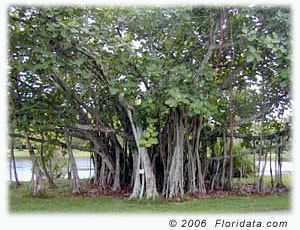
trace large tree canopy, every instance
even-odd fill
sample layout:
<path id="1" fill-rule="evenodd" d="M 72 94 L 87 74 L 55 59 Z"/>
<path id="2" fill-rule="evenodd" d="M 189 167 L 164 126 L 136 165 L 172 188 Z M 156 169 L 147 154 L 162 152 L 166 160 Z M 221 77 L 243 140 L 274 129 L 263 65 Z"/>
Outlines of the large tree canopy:
<path id="1" fill-rule="evenodd" d="M 232 177 L 234 150 L 234 137 L 245 136 L 259 139 L 257 122 L 263 122 L 262 128 L 265 135 L 272 135 L 284 129 L 291 111 L 290 96 L 290 9 L 283 7 L 202 7 L 198 6 L 180 7 L 105 7 L 101 8 L 87 7 L 40 7 L 10 6 L 9 11 L 9 85 L 11 130 L 15 135 L 40 138 L 46 133 L 53 144 L 61 143 L 66 135 L 76 137 L 86 141 L 86 146 L 72 146 L 79 149 L 90 148 L 95 154 L 95 181 L 102 186 L 112 186 L 117 189 L 124 185 L 131 185 L 133 197 L 154 197 L 161 191 L 166 198 L 181 195 L 187 191 L 191 193 L 205 192 L 207 186 L 205 182 L 206 178 L 215 180 L 212 175 L 206 175 L 204 163 L 209 148 L 213 157 L 218 138 L 226 142 L 228 135 L 230 160 L 223 164 L 223 181 L 219 180 L 220 184 L 224 185 L 225 178 L 229 177 L 228 188 Z M 216 154 L 226 156 L 226 146 Z"/>

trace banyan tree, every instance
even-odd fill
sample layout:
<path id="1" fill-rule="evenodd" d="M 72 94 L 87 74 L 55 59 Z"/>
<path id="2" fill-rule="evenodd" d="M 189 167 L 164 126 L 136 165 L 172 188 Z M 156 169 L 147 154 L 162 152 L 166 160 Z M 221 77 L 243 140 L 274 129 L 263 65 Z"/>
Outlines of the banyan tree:
<path id="1" fill-rule="evenodd" d="M 73 192 L 80 193 L 85 189 L 78 176 L 76 162 L 72 150 L 90 151 L 95 171 L 91 182 L 94 186 L 116 192 L 125 189 L 129 189 L 131 198 L 182 197 L 186 194 L 197 195 L 220 189 L 227 190 L 236 189 L 234 180 L 250 174 L 254 176 L 253 186 L 258 193 L 264 191 L 264 171 L 271 170 L 273 190 L 284 186 L 281 177 L 282 154 L 289 151 L 291 106 L 290 101 L 290 9 L 286 7 L 237 7 L 225 6 L 219 7 L 197 6 L 173 7 L 65 7 L 10 6 L 9 10 L 9 74 L 8 78 L 10 137 L 12 144 L 15 139 L 24 139 L 34 165 L 32 187 L 34 195 L 43 191 L 45 179 L 54 187 L 55 182 L 43 164 L 44 145 L 64 150 L 69 155 Z M 266 161 L 275 156 L 276 168 L 266 169 Z M 12 156 L 14 147 L 11 143 Z"/>

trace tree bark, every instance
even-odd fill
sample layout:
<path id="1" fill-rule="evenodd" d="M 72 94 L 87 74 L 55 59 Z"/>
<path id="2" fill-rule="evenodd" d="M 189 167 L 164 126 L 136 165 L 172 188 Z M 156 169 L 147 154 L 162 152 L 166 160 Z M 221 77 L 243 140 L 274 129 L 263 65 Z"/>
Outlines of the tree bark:
<path id="1" fill-rule="evenodd" d="M 11 155 L 10 168 L 11 166 L 11 162 L 13 166 L 14 178 L 15 176 L 16 187 L 19 187 L 20 185 L 20 183 L 18 177 L 16 168 L 16 164 L 14 152 L 14 137 L 11 137 Z"/>
<path id="2" fill-rule="evenodd" d="M 82 188 L 78 174 L 77 166 L 75 158 L 73 154 L 71 142 L 72 142 L 71 136 L 66 132 L 65 135 L 65 139 L 67 147 L 67 149 L 70 159 L 72 175 L 72 193 L 80 193 L 82 190 Z"/>
<path id="3" fill-rule="evenodd" d="M 200 158 L 199 149 L 201 149 L 200 143 L 201 145 L 200 139 L 201 129 L 202 131 L 203 116 L 200 116 L 200 117 L 197 121 L 196 135 L 195 142 L 194 150 L 196 159 L 197 169 L 197 179 L 198 193 L 201 194 L 205 194 L 206 192 L 205 184 L 204 181 L 204 177 L 202 173 L 202 166 Z"/>
<path id="4" fill-rule="evenodd" d="M 184 131 L 183 112 L 178 109 L 175 112 L 175 124 L 176 130 L 175 139 L 176 137 L 175 143 L 175 147 L 170 168 L 168 175 L 168 189 L 166 195 L 168 198 L 177 197 L 183 197 L 184 193 L 183 176 L 183 162 L 184 140 Z"/>
<path id="5" fill-rule="evenodd" d="M 233 119 L 232 96 L 230 92 L 230 104 L 229 119 L 230 137 L 229 149 L 230 157 L 229 172 L 228 189 L 231 190 L 232 188 L 233 170 L 234 150 L 234 128 Z"/>
<path id="6" fill-rule="evenodd" d="M 226 142 L 227 144 L 226 135 L 226 131 L 224 128 L 223 135 L 223 156 L 222 171 L 221 187 L 222 191 L 223 190 L 226 182 L 225 181 L 226 164 L 227 156 L 227 146 Z"/>
<path id="7" fill-rule="evenodd" d="M 31 193 L 33 196 L 37 196 L 42 195 L 45 191 L 44 180 L 43 182 L 42 174 L 37 157 L 36 157 L 33 149 L 31 144 L 27 133 L 25 133 L 25 137 L 27 146 L 32 162 L 32 172 L 31 189 Z"/>
<path id="8" fill-rule="evenodd" d="M 116 191 L 117 191 L 121 190 L 120 181 L 120 148 L 116 142 L 115 145 L 115 157 L 116 155 L 115 160 L 116 158 L 115 169 L 114 180 L 113 189 L 111 190 Z"/>
<path id="9" fill-rule="evenodd" d="M 151 165 L 151 162 L 146 148 L 140 146 L 140 141 L 142 137 L 143 131 L 142 127 L 134 122 L 132 115 L 132 110 L 128 108 L 127 109 L 127 113 L 130 121 L 136 144 L 138 150 L 138 154 L 140 159 L 140 164 L 136 166 L 138 172 L 140 165 L 142 166 L 145 174 L 146 188 L 146 198 L 154 198 L 158 196 L 156 185 L 156 179 L 153 172 Z M 139 198 L 143 197 L 141 195 L 137 196 L 136 190 L 142 190 L 141 185 L 137 176 L 137 171 L 136 174 L 134 185 L 134 190 L 132 194 L 131 193 L 131 198 Z M 139 162 L 138 160 L 137 163 L 139 163 Z"/>
<path id="10" fill-rule="evenodd" d="M 133 156 L 133 176 L 132 174 L 133 182 L 133 190 L 131 194 L 130 198 L 135 198 L 140 197 L 141 184 L 140 177 L 140 172 L 139 174 L 141 158 L 139 153 L 138 151 L 134 151 Z"/>
<path id="11" fill-rule="evenodd" d="M 57 187 L 54 182 L 52 178 L 49 174 L 47 168 L 45 164 L 44 151 L 44 142 L 41 142 L 40 153 L 41 153 L 40 157 L 41 155 L 41 161 L 42 167 L 48 182 L 50 186 L 51 187 L 53 188 Z M 44 140 L 44 134 L 42 134 L 42 140 Z"/>
<path id="12" fill-rule="evenodd" d="M 262 188 L 261 169 L 261 163 L 264 149 L 263 151 L 263 147 L 264 145 L 263 130 L 264 128 L 263 123 L 263 119 L 260 123 L 260 141 L 259 152 L 259 156 L 258 173 L 258 179 L 257 188 L 259 193 L 260 193 Z"/>
<path id="13" fill-rule="evenodd" d="M 272 162 L 272 140 L 270 140 L 270 150 L 269 159 L 270 169 L 269 167 L 270 171 L 271 183 L 272 191 L 274 188 L 274 181 L 273 177 Z"/>

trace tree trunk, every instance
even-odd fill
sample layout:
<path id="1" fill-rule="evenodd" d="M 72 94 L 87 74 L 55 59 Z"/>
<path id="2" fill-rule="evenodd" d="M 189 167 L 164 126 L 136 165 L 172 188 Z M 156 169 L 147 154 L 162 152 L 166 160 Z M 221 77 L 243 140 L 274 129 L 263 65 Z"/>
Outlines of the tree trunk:
<path id="1" fill-rule="evenodd" d="M 121 190 L 120 181 L 120 148 L 118 144 L 119 143 L 115 143 L 115 150 L 116 160 L 115 167 L 114 182 L 112 190 L 114 191 L 118 191 Z"/>
<path id="2" fill-rule="evenodd" d="M 153 172 L 151 165 L 151 162 L 146 148 L 140 146 L 140 141 L 142 137 L 143 132 L 142 127 L 134 122 L 132 115 L 132 111 L 129 109 L 127 109 L 128 116 L 130 121 L 136 144 L 138 150 L 138 154 L 140 161 L 140 163 L 138 159 L 136 167 L 137 170 L 135 178 L 134 186 L 134 190 L 131 195 L 131 198 L 139 198 L 143 197 L 141 195 L 137 195 L 137 190 L 144 192 L 142 190 L 141 184 L 138 178 L 137 173 L 140 173 L 138 169 L 142 166 L 143 171 L 145 177 L 146 187 L 146 198 L 154 198 L 158 196 L 156 185 L 156 179 Z"/>
<path id="3" fill-rule="evenodd" d="M 54 188 L 57 187 L 54 182 L 50 175 L 49 174 L 47 168 L 45 164 L 44 153 L 44 143 L 42 140 L 40 149 L 41 156 L 40 154 L 41 158 L 41 161 L 42 167 L 48 182 L 50 186 L 50 187 Z M 42 139 L 43 141 L 44 139 L 44 134 L 42 134 Z"/>
<path id="4" fill-rule="evenodd" d="M 133 190 L 131 194 L 130 198 L 135 198 L 140 197 L 141 183 L 140 179 L 140 175 L 139 171 L 140 169 L 141 159 L 140 155 L 138 151 L 134 151 L 133 156 L 133 176 L 132 174 L 133 182 Z"/>
<path id="5" fill-rule="evenodd" d="M 176 136 L 175 147 L 170 168 L 168 175 L 168 189 L 166 195 L 168 198 L 177 197 L 183 197 L 184 193 L 183 182 L 183 162 L 184 140 L 184 129 L 183 116 L 183 112 L 179 110 L 175 110 L 175 118 Z"/>
<path id="6" fill-rule="evenodd" d="M 220 163 L 220 159 L 217 159 L 217 163 L 216 167 L 215 174 L 213 177 L 211 185 L 211 190 L 215 189 L 214 188 L 214 185 L 219 172 Z"/>
<path id="7" fill-rule="evenodd" d="M 255 184 L 256 178 L 256 147 L 255 140 L 253 140 L 253 150 L 254 148 L 253 157 L 253 184 Z"/>
<path id="8" fill-rule="evenodd" d="M 264 130 L 263 123 L 263 119 L 260 123 L 260 141 L 259 152 L 259 156 L 258 173 L 258 180 L 259 178 L 257 185 L 258 192 L 260 193 L 262 188 L 261 169 L 261 164 L 263 153 L 264 142 L 263 133 L 263 128 Z"/>
<path id="9" fill-rule="evenodd" d="M 16 187 L 19 187 L 20 185 L 20 184 L 17 173 L 16 166 L 14 151 L 14 137 L 11 137 L 11 154 L 10 167 L 11 169 L 11 162 L 13 166 L 14 178 L 15 176 Z M 11 173 L 11 170 L 10 171 Z"/>
<path id="10" fill-rule="evenodd" d="M 260 176 L 259 183 L 259 192 L 264 192 L 264 184 L 263 182 L 265 170 L 267 162 L 267 150 L 265 153 L 264 159 L 264 163 L 262 171 Z"/>
<path id="11" fill-rule="evenodd" d="M 282 164 L 281 151 L 281 147 L 283 143 L 282 138 L 283 140 L 283 137 L 279 137 L 280 141 L 280 145 L 278 149 L 278 161 L 279 177 L 280 187 L 283 186 L 282 171 Z"/>
<path id="12" fill-rule="evenodd" d="M 229 172 L 228 189 L 231 190 L 232 188 L 233 170 L 234 150 L 234 131 L 233 116 L 232 99 L 232 95 L 230 95 L 230 104 L 229 119 L 230 137 L 229 149 L 230 157 Z"/>
<path id="13" fill-rule="evenodd" d="M 33 196 L 37 196 L 42 195 L 45 191 L 44 180 L 43 182 L 42 174 L 37 157 L 36 157 L 33 149 L 31 144 L 27 133 L 25 133 L 25 137 L 27 146 L 32 162 L 32 170 L 31 189 L 31 193 Z"/>
<path id="14" fill-rule="evenodd" d="M 205 194 L 206 192 L 205 184 L 204 181 L 204 177 L 202 173 L 202 165 L 200 160 L 199 149 L 201 149 L 200 143 L 200 137 L 202 126 L 203 120 L 203 116 L 201 116 L 197 121 L 198 124 L 196 130 L 196 134 L 194 150 L 196 159 L 197 169 L 197 179 L 198 193 L 201 194 Z"/>
<path id="15" fill-rule="evenodd" d="M 190 194 L 194 194 L 197 192 L 196 181 L 196 166 L 195 164 L 196 160 L 194 148 L 195 148 L 196 138 L 195 129 L 196 131 L 196 121 L 194 117 L 192 123 L 193 134 L 192 143 L 190 143 L 188 139 L 189 139 L 187 134 L 186 140 L 188 147 L 188 169 L 187 167 L 188 175 L 188 191 Z"/>
<path id="16" fill-rule="evenodd" d="M 72 141 L 71 136 L 67 133 L 65 133 L 65 139 L 67 147 L 67 149 L 69 156 L 71 164 L 72 180 L 72 193 L 80 193 L 82 189 L 80 182 L 80 177 L 79 179 L 78 173 L 77 166 L 75 158 L 73 154 L 71 143 Z"/>
<path id="17" fill-rule="evenodd" d="M 226 182 L 225 181 L 226 164 L 227 152 L 226 137 L 226 129 L 224 129 L 223 132 L 223 159 L 222 168 L 222 172 L 221 187 L 223 191 Z"/>
<path id="18" fill-rule="evenodd" d="M 271 183 L 272 191 L 274 188 L 274 182 L 273 177 L 272 162 L 272 138 L 270 141 L 270 153 L 269 157 L 270 171 Z"/>

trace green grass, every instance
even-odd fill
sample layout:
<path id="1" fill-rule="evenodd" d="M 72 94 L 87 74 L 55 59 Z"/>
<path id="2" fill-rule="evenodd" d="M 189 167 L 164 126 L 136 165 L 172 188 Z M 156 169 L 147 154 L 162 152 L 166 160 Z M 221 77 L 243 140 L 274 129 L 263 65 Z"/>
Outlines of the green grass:
<path id="1" fill-rule="evenodd" d="M 179 203 L 168 201 L 162 198 L 155 200 L 131 200 L 128 198 L 121 198 L 106 196 L 90 198 L 75 197 L 70 194 L 68 182 L 58 183 L 59 188 L 48 190 L 46 196 L 39 198 L 34 198 L 29 195 L 29 183 L 23 183 L 21 187 L 17 188 L 10 188 L 9 201 L 9 210 L 14 213 L 52 213 L 57 212 L 84 213 L 166 213 L 186 213 L 190 212 L 195 213 L 229 213 L 252 212 L 259 212 L 283 210 L 288 210 L 290 207 L 290 194 L 266 196 L 245 196 L 202 199 L 190 199 Z"/>
<path id="2" fill-rule="evenodd" d="M 293 176 L 289 174 L 283 174 L 282 177 L 283 184 L 288 187 L 291 188 L 293 183 Z M 241 178 L 240 184 L 246 184 L 253 183 L 254 181 L 253 177 L 248 177 L 250 178 Z M 271 184 L 271 176 L 264 176 L 264 184 L 270 186 Z M 237 186 L 238 186 L 239 180 L 239 178 L 234 178 L 234 185 Z M 258 181 L 258 177 L 256 177 L 255 180 L 256 183 Z M 275 181 L 275 177 L 273 174 L 273 181 Z"/>

